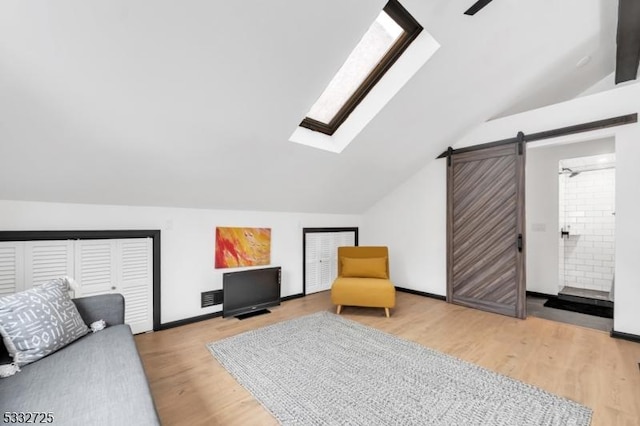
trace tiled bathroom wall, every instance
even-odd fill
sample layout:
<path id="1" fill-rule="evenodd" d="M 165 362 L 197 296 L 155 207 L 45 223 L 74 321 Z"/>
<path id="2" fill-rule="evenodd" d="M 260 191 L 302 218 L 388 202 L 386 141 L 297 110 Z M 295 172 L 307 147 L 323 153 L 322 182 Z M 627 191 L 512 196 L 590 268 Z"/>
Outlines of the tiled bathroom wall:
<path id="1" fill-rule="evenodd" d="M 565 262 L 560 262 L 561 284 L 574 287 L 610 292 L 614 274 L 615 185 L 615 169 L 609 168 L 600 170 L 586 170 L 573 177 L 566 174 L 560 176 L 560 223 L 570 234 L 560 242 L 560 255 Z"/>

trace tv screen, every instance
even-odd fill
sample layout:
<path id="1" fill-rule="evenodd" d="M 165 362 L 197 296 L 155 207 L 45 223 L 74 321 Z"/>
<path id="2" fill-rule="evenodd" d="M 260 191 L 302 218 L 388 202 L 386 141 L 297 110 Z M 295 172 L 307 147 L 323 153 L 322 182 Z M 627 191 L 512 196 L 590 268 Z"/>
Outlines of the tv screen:
<path id="1" fill-rule="evenodd" d="M 223 274 L 223 317 L 242 315 L 266 309 L 268 307 L 280 305 L 281 267 L 272 267 L 266 268 L 232 272 Z"/>

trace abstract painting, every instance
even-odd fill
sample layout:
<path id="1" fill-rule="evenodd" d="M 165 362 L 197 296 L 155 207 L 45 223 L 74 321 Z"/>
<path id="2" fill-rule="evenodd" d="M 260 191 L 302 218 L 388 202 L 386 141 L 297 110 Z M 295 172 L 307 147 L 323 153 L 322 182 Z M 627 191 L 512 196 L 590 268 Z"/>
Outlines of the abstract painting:
<path id="1" fill-rule="evenodd" d="M 228 268 L 250 266 L 266 265 L 270 264 L 270 251 L 271 229 L 266 228 L 224 227 L 216 227 L 215 268 Z"/>

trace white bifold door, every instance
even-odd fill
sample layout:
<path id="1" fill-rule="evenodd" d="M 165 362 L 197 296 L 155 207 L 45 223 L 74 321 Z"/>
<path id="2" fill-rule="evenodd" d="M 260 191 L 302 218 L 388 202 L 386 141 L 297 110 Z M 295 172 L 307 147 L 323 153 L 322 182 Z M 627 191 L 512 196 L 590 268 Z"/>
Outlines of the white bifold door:
<path id="1" fill-rule="evenodd" d="M 355 231 L 341 231 L 339 232 L 310 232 L 305 235 L 305 282 L 306 294 L 314 293 L 330 289 L 333 282 L 337 276 L 337 248 L 341 246 L 355 246 Z"/>
<path id="2" fill-rule="evenodd" d="M 52 279 L 67 276 L 74 278 L 80 287 L 74 297 L 80 297 L 112 293 L 121 293 L 125 299 L 125 322 L 130 325 L 135 334 L 153 329 L 153 245 L 151 237 L 130 239 L 74 240 L 52 241 L 0 242 L 0 294 L 8 294 L 38 286 Z"/>
<path id="3" fill-rule="evenodd" d="M 80 286 L 79 296 L 87 296 L 110 293 L 121 293 L 125 299 L 125 322 L 130 325 L 134 333 L 153 330 L 153 284 L 152 239 L 148 238 L 134 239 L 76 240 L 75 261 L 75 278 Z"/>
<path id="4" fill-rule="evenodd" d="M 74 241 L 66 240 L 64 241 L 37 241 L 15 242 L 0 242 L 0 295 L 10 294 L 39 286 L 54 278 L 67 276 L 74 277 L 74 260 L 73 255 Z"/>
<path id="5" fill-rule="evenodd" d="M 24 242 L 0 242 L 0 296 L 16 293 L 25 289 L 24 282 Z"/>

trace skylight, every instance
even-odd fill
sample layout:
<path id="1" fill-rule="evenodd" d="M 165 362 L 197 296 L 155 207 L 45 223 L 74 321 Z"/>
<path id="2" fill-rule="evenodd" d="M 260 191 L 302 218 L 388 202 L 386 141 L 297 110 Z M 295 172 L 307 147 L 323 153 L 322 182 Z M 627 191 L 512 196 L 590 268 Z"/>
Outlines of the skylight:
<path id="1" fill-rule="evenodd" d="M 307 115 L 300 125 L 309 129 L 332 135 L 402 53 L 423 29 L 408 12 L 395 0 L 390 0 L 370 27 L 321 95 L 311 108 Z"/>
<path id="2" fill-rule="evenodd" d="M 383 11 L 382 11 L 355 48 L 306 116 L 324 123 L 328 123 L 333 119 L 340 109 L 353 94 L 393 45 L 403 32 L 402 28 Z"/>

